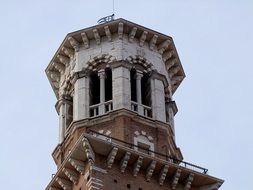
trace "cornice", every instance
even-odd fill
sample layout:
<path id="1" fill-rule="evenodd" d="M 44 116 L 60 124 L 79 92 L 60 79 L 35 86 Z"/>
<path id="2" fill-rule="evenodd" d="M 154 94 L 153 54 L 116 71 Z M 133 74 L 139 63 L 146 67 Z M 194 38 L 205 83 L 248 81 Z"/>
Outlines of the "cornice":
<path id="1" fill-rule="evenodd" d="M 54 73 L 63 74 L 65 69 L 69 64 L 71 60 L 75 59 L 75 55 L 80 49 L 80 47 L 86 49 L 90 48 L 90 41 L 94 40 L 97 46 L 101 44 L 101 38 L 106 37 L 109 42 L 112 41 L 112 35 L 116 35 L 119 40 L 123 40 L 124 35 L 124 39 L 128 37 L 128 42 L 132 44 L 133 40 L 138 42 L 140 47 L 144 46 L 145 43 L 151 51 L 155 51 L 161 54 L 163 58 L 164 63 L 169 74 L 170 79 L 172 83 L 172 88 L 173 94 L 177 88 L 185 77 L 184 71 L 182 66 L 174 43 L 171 37 L 150 29 L 129 21 L 120 18 L 113 21 L 102 24 L 97 25 L 67 34 L 67 35 L 56 52 L 46 69 L 46 73 L 53 89 L 58 99 L 59 82 L 55 79 L 58 79 L 51 74 Z M 108 62 L 109 63 L 116 61 L 121 61 L 111 57 Z"/>

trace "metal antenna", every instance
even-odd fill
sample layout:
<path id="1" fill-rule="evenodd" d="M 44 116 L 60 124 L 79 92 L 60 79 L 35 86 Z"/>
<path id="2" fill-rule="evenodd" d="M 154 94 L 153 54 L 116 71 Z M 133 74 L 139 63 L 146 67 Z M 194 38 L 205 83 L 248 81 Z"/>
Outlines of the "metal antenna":
<path id="1" fill-rule="evenodd" d="M 97 21 L 98 24 L 102 24 L 108 22 L 115 20 L 114 19 L 115 14 L 114 13 L 114 0 L 113 1 L 113 14 L 102 18 Z"/>
<path id="2" fill-rule="evenodd" d="M 113 16 L 115 14 L 114 5 L 114 0 L 113 1 Z"/>

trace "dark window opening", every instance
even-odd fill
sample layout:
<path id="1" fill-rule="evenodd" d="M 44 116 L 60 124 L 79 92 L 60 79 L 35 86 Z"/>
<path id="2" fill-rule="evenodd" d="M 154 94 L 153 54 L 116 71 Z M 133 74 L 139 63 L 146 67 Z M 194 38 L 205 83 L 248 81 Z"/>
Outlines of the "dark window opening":
<path id="1" fill-rule="evenodd" d="M 142 100 L 142 104 L 147 106 L 151 107 L 151 89 L 150 78 L 148 74 L 144 74 L 141 80 Z"/>
<path id="2" fill-rule="evenodd" d="M 136 85 L 136 71 L 135 69 L 131 69 L 130 74 L 131 89 L 131 101 L 133 101 L 137 102 L 137 98 Z"/>
<path id="3" fill-rule="evenodd" d="M 114 183 L 117 183 L 117 181 L 118 180 L 114 179 Z"/>
<path id="4" fill-rule="evenodd" d="M 90 105 L 94 105 L 100 103 L 100 80 L 97 74 L 97 72 L 93 72 L 92 74 L 91 72 L 90 79 Z"/>
<path id="5" fill-rule="evenodd" d="M 131 188 L 130 184 L 127 184 L 127 188 L 130 189 Z"/>
<path id="6" fill-rule="evenodd" d="M 139 190 L 142 190 L 142 188 L 139 188 Z"/>
<path id="7" fill-rule="evenodd" d="M 70 105 L 66 106 L 66 110 L 67 108 L 66 113 L 67 113 L 66 116 L 66 123 L 67 129 L 69 127 L 73 120 L 73 104 L 71 103 Z"/>
<path id="8" fill-rule="evenodd" d="M 105 77 L 106 75 L 105 82 L 105 101 L 113 100 L 112 99 L 112 73 L 111 69 L 106 69 L 105 72 Z"/>

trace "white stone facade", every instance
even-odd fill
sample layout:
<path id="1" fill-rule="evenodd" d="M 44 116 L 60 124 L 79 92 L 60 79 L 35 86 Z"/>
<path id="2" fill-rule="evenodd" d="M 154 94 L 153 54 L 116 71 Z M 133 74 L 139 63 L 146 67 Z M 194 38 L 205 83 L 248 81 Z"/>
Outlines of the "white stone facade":
<path id="1" fill-rule="evenodd" d="M 64 41 L 46 70 L 49 79 L 59 101 L 66 96 L 70 97 L 70 101 L 73 105 L 73 122 L 91 117 L 95 117 L 117 109 L 125 109 L 137 112 L 139 115 L 163 122 L 167 122 L 171 124 L 174 116 L 166 107 L 165 101 L 165 97 L 172 99 L 172 95 L 184 77 L 184 73 L 173 42 L 171 38 L 140 26 L 136 26 L 129 22 L 119 18 L 118 20 L 91 28 L 69 34 Z M 93 95 L 93 99 L 99 97 L 99 103 L 91 104 L 91 82 L 90 73 L 95 73 L 99 78 L 99 94 Z M 66 122 L 62 117 L 67 117 L 68 112 L 64 112 L 62 107 L 58 107 L 58 111 L 60 118 L 60 143 L 64 137 L 64 134 L 67 129 Z M 106 93 L 108 93 L 108 89 L 106 89 L 106 77 L 105 69 L 110 69 L 112 77 L 112 95 L 111 100 L 105 100 Z M 143 79 L 145 76 L 150 86 L 146 87 L 150 92 L 144 92 Z M 136 100 L 133 101 L 131 89 L 134 80 L 135 86 Z M 131 72 L 134 68 L 135 74 L 135 78 L 131 78 Z"/>

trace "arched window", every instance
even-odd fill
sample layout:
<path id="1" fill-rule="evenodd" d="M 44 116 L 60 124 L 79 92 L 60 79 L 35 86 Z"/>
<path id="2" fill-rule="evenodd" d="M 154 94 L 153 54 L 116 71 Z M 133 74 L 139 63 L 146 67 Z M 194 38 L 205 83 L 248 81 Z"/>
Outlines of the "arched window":
<path id="1" fill-rule="evenodd" d="M 90 116 L 93 117 L 99 115 L 101 115 L 112 110 L 113 109 L 112 104 L 112 72 L 110 68 L 105 68 L 107 69 L 102 69 L 98 71 L 90 73 L 90 86 L 89 84 L 90 92 Z"/>
<path id="2" fill-rule="evenodd" d="M 147 117 L 152 117 L 152 113 L 151 106 L 152 105 L 151 98 L 151 85 L 150 78 L 149 74 L 145 73 L 144 74 L 140 71 L 138 71 L 135 69 L 131 69 L 130 73 L 131 89 L 131 110 L 136 112 Z"/>
<path id="3" fill-rule="evenodd" d="M 146 132 L 144 131 L 138 132 L 140 131 L 135 131 L 135 135 L 134 140 L 135 150 L 137 150 L 144 153 L 149 154 L 153 156 L 154 156 L 154 147 L 153 138 L 151 136 L 147 136 Z"/>

